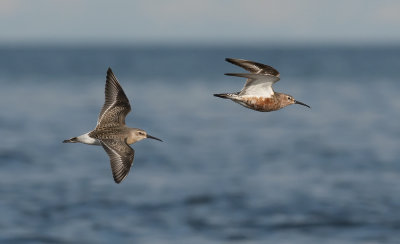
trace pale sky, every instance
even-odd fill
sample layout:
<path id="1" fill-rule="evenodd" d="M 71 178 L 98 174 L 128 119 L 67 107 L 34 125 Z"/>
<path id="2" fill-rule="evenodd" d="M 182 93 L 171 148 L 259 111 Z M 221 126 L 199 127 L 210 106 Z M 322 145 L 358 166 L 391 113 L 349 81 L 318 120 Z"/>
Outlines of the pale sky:
<path id="1" fill-rule="evenodd" d="M 282 43 L 295 44 L 349 44 L 395 44 L 400 43 L 400 1 L 396 0 L 279 0 L 264 1 L 260 0 L 150 0 L 137 1 L 128 0 L 0 0 L 0 44 L 18 43 L 29 44 L 57 43 L 66 44 L 70 43 L 101 44 L 123 43 L 130 44 L 220 44 L 278 44 Z"/>

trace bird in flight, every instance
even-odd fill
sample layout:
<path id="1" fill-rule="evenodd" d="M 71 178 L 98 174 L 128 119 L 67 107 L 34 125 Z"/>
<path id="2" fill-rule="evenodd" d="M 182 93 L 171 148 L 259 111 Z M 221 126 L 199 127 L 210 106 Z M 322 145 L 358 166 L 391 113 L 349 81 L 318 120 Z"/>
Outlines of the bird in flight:
<path id="1" fill-rule="evenodd" d="M 224 75 L 248 78 L 243 88 L 240 92 L 232 93 L 228 93 L 214 94 L 214 96 L 226 99 L 229 99 L 247 108 L 262 112 L 269 112 L 278 110 L 292 104 L 299 104 L 311 108 L 308 105 L 296 100 L 290 95 L 282 93 L 274 92 L 272 85 L 280 80 L 280 73 L 272 67 L 267 65 L 242 59 L 226 58 L 226 61 L 241 67 L 250 72 L 251 73 L 227 73 Z"/>
<path id="2" fill-rule="evenodd" d="M 79 136 L 64 140 L 63 143 L 76 143 L 78 142 L 91 145 L 101 145 L 109 156 L 110 160 L 113 177 L 115 182 L 118 183 L 122 182 L 128 174 L 133 163 L 135 151 L 129 145 L 146 138 L 149 138 L 161 141 L 160 139 L 147 134 L 147 132 L 141 129 L 135 128 L 130 128 L 125 125 L 125 117 L 131 110 L 130 103 L 117 79 L 110 68 L 109 68 L 107 72 L 105 88 L 105 101 L 98 118 L 97 124 L 94 130 Z"/>

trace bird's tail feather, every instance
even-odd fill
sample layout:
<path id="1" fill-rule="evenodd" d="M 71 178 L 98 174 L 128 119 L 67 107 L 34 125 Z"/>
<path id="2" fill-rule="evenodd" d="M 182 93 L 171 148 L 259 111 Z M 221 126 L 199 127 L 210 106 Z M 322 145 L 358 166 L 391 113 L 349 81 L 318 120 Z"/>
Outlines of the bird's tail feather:
<path id="1" fill-rule="evenodd" d="M 219 94 L 214 94 L 214 96 L 226 99 L 229 99 L 233 97 L 237 96 L 237 93 L 223 93 Z"/>
<path id="2" fill-rule="evenodd" d="M 79 142 L 77 137 L 74 137 L 63 141 L 63 143 L 75 143 Z"/>
<path id="3" fill-rule="evenodd" d="M 222 94 L 214 94 L 214 96 L 222 98 L 226 98 L 224 99 L 228 98 L 228 94 L 220 93 Z"/>

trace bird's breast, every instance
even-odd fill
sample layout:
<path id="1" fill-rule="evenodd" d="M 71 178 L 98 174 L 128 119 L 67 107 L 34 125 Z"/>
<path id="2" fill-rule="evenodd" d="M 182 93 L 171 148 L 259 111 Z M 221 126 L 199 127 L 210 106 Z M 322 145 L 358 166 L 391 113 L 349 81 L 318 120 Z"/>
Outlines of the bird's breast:
<path id="1" fill-rule="evenodd" d="M 279 102 L 273 97 L 269 98 L 263 97 L 259 97 L 254 96 L 250 97 L 244 97 L 240 100 L 244 103 L 245 103 L 247 107 L 257 111 L 266 112 L 278 110 L 280 108 L 279 106 Z"/>

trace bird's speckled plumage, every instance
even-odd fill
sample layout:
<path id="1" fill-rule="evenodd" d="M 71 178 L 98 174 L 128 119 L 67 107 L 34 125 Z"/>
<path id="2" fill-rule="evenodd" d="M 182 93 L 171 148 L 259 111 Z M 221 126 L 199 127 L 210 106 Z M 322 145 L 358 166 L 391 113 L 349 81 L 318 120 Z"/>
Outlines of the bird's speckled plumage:
<path id="1" fill-rule="evenodd" d="M 251 61 L 240 59 L 226 58 L 226 61 L 239 66 L 252 73 L 227 73 L 224 75 L 241 77 L 248 78 L 243 88 L 240 92 L 232 93 L 228 93 L 214 94 L 214 96 L 231 100 L 245 107 L 262 112 L 266 112 L 275 111 L 292 104 L 300 104 L 309 108 L 309 106 L 301 102 L 297 101 L 290 95 L 282 93 L 274 92 L 272 85 L 280 80 L 280 74 L 277 70 L 270 66 L 263 64 Z"/>
<path id="2" fill-rule="evenodd" d="M 131 111 L 131 107 L 129 101 L 124 92 L 117 79 L 110 68 L 107 71 L 105 90 L 105 101 L 98 118 L 96 128 L 92 131 L 83 135 L 63 141 L 66 143 L 71 142 L 79 142 L 94 145 L 101 145 L 109 156 L 114 180 L 116 183 L 120 183 L 128 174 L 133 163 L 135 151 L 129 145 L 146 138 L 161 140 L 149 135 L 143 130 L 135 128 L 130 128 L 125 125 L 125 116 Z"/>

